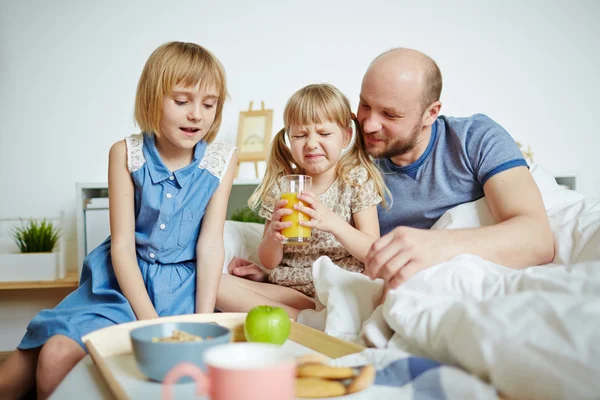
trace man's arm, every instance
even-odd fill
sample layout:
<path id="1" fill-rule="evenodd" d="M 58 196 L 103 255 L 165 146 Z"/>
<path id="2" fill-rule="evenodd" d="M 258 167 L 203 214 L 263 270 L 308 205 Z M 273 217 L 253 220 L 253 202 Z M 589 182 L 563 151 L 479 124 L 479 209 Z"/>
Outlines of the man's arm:
<path id="1" fill-rule="evenodd" d="M 450 259 L 461 253 L 468 253 L 477 255 L 492 262 L 514 268 L 519 268 L 550 263 L 554 256 L 554 248 L 553 237 L 543 202 L 538 187 L 526 167 L 516 167 L 496 174 L 484 184 L 484 191 L 491 211 L 497 223 L 492 226 L 479 228 L 455 230 L 425 230 L 403 227 L 396 228 L 373 244 L 367 256 L 365 273 L 372 278 L 382 278 L 394 288 L 420 270 Z"/>
<path id="2" fill-rule="evenodd" d="M 548 218 L 539 189 L 529 171 L 526 167 L 517 167 L 502 172 L 490 178 L 484 185 L 484 190 L 490 210 L 497 224 L 489 227 L 475 229 L 464 232 L 457 231 L 458 240 L 462 243 L 462 251 L 478 255 L 495 263 L 514 268 L 524 268 L 530 266 L 547 264 L 553 261 L 554 255 L 554 241 Z M 478 242 L 474 246 L 473 241 L 478 237 Z"/>

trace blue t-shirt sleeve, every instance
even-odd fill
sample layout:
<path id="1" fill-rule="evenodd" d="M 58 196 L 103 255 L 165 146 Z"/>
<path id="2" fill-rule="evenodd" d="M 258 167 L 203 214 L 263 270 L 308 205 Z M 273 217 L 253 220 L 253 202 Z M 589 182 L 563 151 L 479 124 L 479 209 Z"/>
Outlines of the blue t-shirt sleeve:
<path id="1" fill-rule="evenodd" d="M 509 169 L 520 166 L 529 167 L 516 143 L 506 130 L 490 118 L 482 114 L 478 114 L 471 117 L 466 136 L 466 150 L 472 167 L 479 183 L 483 186 L 492 176 Z"/>

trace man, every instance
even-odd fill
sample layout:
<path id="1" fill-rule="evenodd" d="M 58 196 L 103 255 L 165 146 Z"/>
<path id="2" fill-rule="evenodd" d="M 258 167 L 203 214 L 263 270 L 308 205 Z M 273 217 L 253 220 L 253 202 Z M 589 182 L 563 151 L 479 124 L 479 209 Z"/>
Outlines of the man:
<path id="1" fill-rule="evenodd" d="M 433 60 L 418 51 L 400 48 L 383 53 L 372 62 L 363 79 L 357 117 L 362 127 L 368 152 L 377 159 L 393 197 L 393 204 L 389 210 L 378 209 L 382 237 L 373 244 L 367 257 L 365 273 L 372 278 L 383 278 L 389 286 L 395 287 L 420 270 L 450 259 L 461 253 L 470 253 L 499 264 L 514 268 L 550 263 L 554 256 L 553 237 L 540 193 L 515 142 L 503 128 L 486 116 L 480 114 L 467 118 L 451 118 L 439 115 L 441 106 L 440 97 L 442 82 L 440 71 Z M 485 196 L 497 224 L 488 227 L 456 230 L 429 230 L 439 217 L 450 208 L 479 199 Z"/>
<path id="2" fill-rule="evenodd" d="M 432 59 L 417 51 L 399 48 L 383 53 L 372 62 L 363 79 L 357 116 L 362 127 L 368 152 L 377 159 L 393 197 L 390 209 L 378 209 L 382 237 L 374 243 L 367 257 L 365 273 L 372 278 L 383 278 L 388 286 L 395 287 L 420 270 L 450 259 L 461 253 L 470 253 L 508 267 L 519 268 L 550 263 L 554 256 L 553 237 L 540 193 L 515 142 L 503 128 L 486 116 L 480 114 L 467 118 L 440 117 L 442 80 L 440 70 Z M 428 230 L 450 208 L 479 199 L 484 196 L 497 223 L 489 227 L 458 230 Z M 254 280 L 264 280 L 264 272 L 248 261 L 235 258 L 228 268 L 231 274 Z"/>

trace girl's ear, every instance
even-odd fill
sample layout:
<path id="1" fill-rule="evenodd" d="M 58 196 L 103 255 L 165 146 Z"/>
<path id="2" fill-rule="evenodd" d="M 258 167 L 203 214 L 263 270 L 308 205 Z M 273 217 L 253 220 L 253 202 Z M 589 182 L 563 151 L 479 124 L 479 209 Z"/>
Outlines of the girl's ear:
<path id="1" fill-rule="evenodd" d="M 343 131 L 344 138 L 343 141 L 343 149 L 346 149 L 349 145 L 351 141 L 352 137 L 352 128 L 345 128 Z"/>

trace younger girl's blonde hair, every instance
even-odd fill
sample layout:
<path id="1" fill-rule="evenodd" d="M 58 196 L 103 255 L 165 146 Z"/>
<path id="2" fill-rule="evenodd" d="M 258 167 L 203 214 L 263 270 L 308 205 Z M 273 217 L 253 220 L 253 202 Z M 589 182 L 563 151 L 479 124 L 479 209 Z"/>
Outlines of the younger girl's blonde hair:
<path id="1" fill-rule="evenodd" d="M 292 174 L 303 174 L 302 170 L 293 163 L 293 157 L 285 139 L 292 125 L 301 125 L 319 124 L 329 122 L 335 123 L 344 130 L 352 127 L 353 121 L 356 129 L 354 144 L 351 149 L 341 157 L 336 167 L 336 175 L 349 184 L 353 184 L 348 177 L 352 168 L 359 165 L 365 167 L 369 176 L 373 181 L 376 189 L 382 199 L 383 206 L 387 207 L 386 197 L 390 196 L 379 170 L 365 150 L 365 143 L 358 120 L 352 113 L 350 103 L 346 96 L 331 84 L 311 84 L 295 92 L 287 103 L 284 110 L 284 127 L 274 137 L 267 162 L 267 166 L 264 178 L 248 201 L 249 207 L 256 209 L 272 187 L 282 176 Z"/>
<path id="2" fill-rule="evenodd" d="M 213 141 L 220 127 L 223 107 L 227 94 L 225 69 L 222 64 L 212 53 L 201 46 L 193 43 L 169 42 L 157 48 L 151 55 L 145 65 L 137 87 L 134 116 L 137 124 L 143 132 L 152 132 L 160 136 L 160 123 L 162 116 L 162 109 L 165 96 L 170 95 L 175 86 L 192 87 L 200 83 L 204 89 L 213 88 L 218 91 L 218 97 L 214 122 L 203 140 L 209 143 Z"/>

